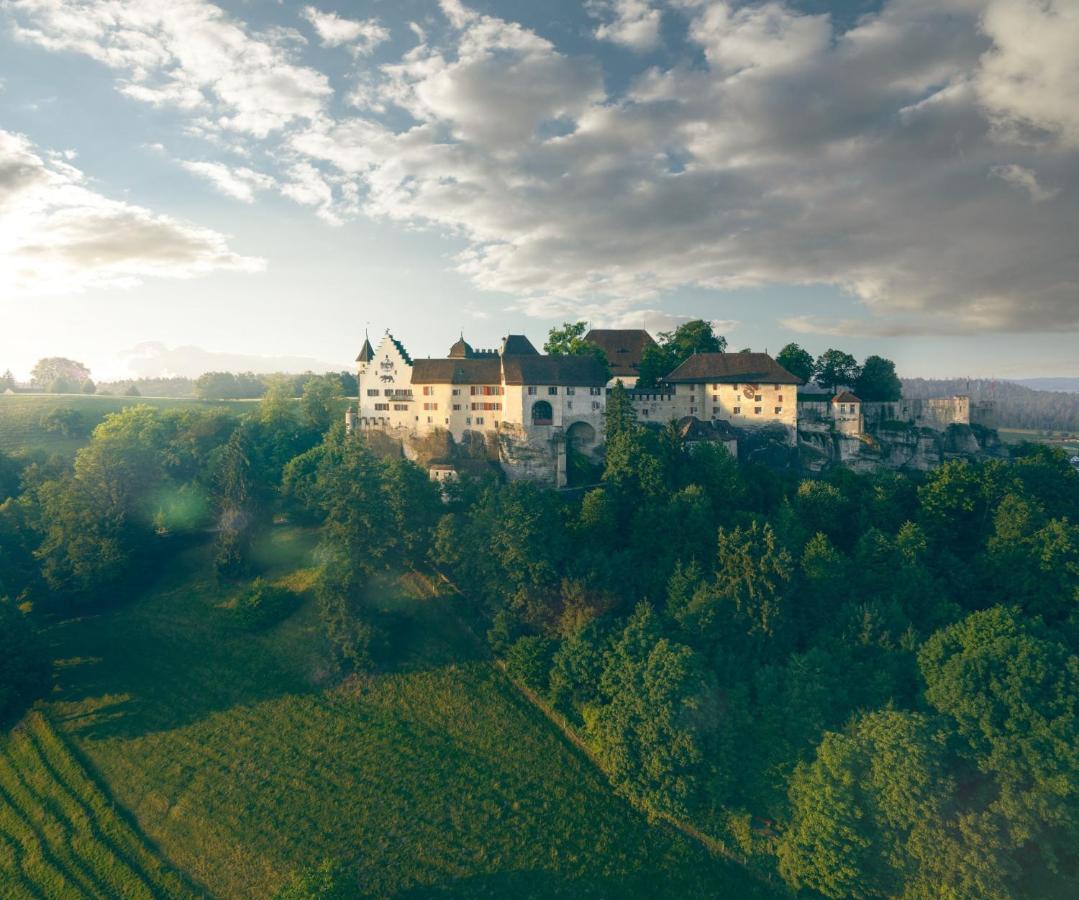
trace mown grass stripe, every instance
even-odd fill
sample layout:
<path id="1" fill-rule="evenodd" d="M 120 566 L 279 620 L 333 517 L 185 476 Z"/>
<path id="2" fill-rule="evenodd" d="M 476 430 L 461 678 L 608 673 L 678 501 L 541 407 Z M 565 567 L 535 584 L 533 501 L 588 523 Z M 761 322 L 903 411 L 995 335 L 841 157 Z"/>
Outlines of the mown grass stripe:
<path id="1" fill-rule="evenodd" d="M 49 848 L 57 864 L 78 887 L 84 896 L 95 897 L 104 897 L 103 887 L 85 865 L 76 853 L 76 836 L 62 809 L 51 799 L 46 797 L 32 785 L 30 779 L 35 773 L 20 765 L 19 761 L 12 751 L 17 750 L 24 742 L 17 737 L 0 748 L 0 776 L 9 789 L 18 787 L 12 796 L 16 802 L 21 802 L 24 813 L 37 818 L 41 824 L 35 829 L 40 843 Z"/>
<path id="2" fill-rule="evenodd" d="M 34 716 L 29 723 L 28 734 L 38 752 L 41 764 L 50 773 L 57 788 L 84 812 L 89 828 L 143 884 L 150 895 L 164 890 L 160 861 L 153 856 L 132 829 L 128 828 L 116 811 L 48 725 L 44 717 Z"/>
<path id="3" fill-rule="evenodd" d="M 101 888 L 107 896 L 120 889 L 127 895 L 153 898 L 152 880 L 127 859 L 127 855 L 100 826 L 100 818 L 62 779 L 42 752 L 35 736 L 41 726 L 27 728 L 22 732 L 23 744 L 34 753 L 33 761 L 42 771 L 44 785 L 60 803 L 57 815 L 65 815 L 73 830 L 86 832 L 72 837 L 73 844 L 80 841 L 93 855 L 85 853 L 88 858 L 101 860 L 94 870 L 98 874 L 98 881 L 106 882 Z M 82 779 L 81 789 L 85 796 L 96 796 L 97 792 L 86 779 Z"/>

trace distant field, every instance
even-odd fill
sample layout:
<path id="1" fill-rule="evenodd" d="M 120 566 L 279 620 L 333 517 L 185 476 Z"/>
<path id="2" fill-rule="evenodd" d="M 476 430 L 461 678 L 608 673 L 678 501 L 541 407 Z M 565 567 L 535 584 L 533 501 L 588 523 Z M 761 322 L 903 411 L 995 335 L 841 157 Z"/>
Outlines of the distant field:
<path id="1" fill-rule="evenodd" d="M 87 437 L 69 438 L 46 430 L 42 425 L 42 419 L 55 409 L 74 408 L 82 414 L 89 432 L 107 415 L 131 405 L 144 404 L 160 408 L 188 407 L 193 405 L 206 407 L 215 406 L 242 411 L 246 409 L 248 401 L 225 401 L 215 402 L 170 398 L 153 398 L 82 395 L 23 394 L 11 396 L 0 395 L 0 450 L 8 452 L 42 450 L 50 454 L 72 455 L 86 443 Z"/>
<path id="2" fill-rule="evenodd" d="M 1079 453 L 1079 436 L 1069 432 L 1057 432 L 1029 429 L 1012 429 L 1000 428 L 998 433 L 1002 441 L 1009 444 L 1017 444 L 1025 442 L 1042 443 L 1062 447 L 1070 453 Z"/>
<path id="3" fill-rule="evenodd" d="M 83 898 L 163 898 L 192 896 L 178 876 L 164 867 L 91 780 L 42 715 L 34 713 L 0 742 L 0 896 L 7 898 L 62 897 Z"/>
<path id="4" fill-rule="evenodd" d="M 343 861 L 371 896 L 764 897 L 764 893 L 741 869 L 710 856 L 701 847 L 665 826 L 654 826 L 613 794 L 603 777 L 522 699 L 457 622 L 450 597 L 430 597 L 416 580 L 384 580 L 371 593 L 391 642 L 383 652 L 393 662 L 366 683 L 335 684 L 312 602 L 266 634 L 244 636 L 221 628 L 219 605 L 231 596 L 210 575 L 208 548 L 194 548 L 179 556 L 150 593 L 108 614 L 59 624 L 51 632 L 57 658 L 64 660 L 50 711 L 167 860 L 211 894 L 223 897 L 269 897 L 296 866 L 330 857 Z M 312 533 L 283 527 L 262 550 L 269 576 L 302 590 L 310 584 Z"/>

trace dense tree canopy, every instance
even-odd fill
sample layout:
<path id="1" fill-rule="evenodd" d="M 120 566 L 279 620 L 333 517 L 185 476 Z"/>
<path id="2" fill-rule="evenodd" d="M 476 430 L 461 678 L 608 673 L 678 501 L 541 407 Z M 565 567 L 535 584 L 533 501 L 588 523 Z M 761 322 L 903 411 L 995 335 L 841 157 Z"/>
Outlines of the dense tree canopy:
<path id="1" fill-rule="evenodd" d="M 870 402 L 899 400 L 902 395 L 902 385 L 896 373 L 894 362 L 876 355 L 870 355 L 865 360 L 851 385 L 854 392 L 861 400 Z"/>
<path id="2" fill-rule="evenodd" d="M 652 387 L 662 378 L 695 353 L 720 352 L 726 350 L 726 338 L 715 334 L 713 323 L 703 320 L 691 320 L 680 325 L 673 331 L 659 333 L 657 344 L 646 347 L 642 354 L 637 385 L 643 387 Z"/>
<path id="3" fill-rule="evenodd" d="M 776 356 L 776 361 L 784 368 L 799 378 L 805 383 L 809 383 L 812 379 L 815 371 L 815 363 L 811 354 L 796 343 L 787 343 Z"/>

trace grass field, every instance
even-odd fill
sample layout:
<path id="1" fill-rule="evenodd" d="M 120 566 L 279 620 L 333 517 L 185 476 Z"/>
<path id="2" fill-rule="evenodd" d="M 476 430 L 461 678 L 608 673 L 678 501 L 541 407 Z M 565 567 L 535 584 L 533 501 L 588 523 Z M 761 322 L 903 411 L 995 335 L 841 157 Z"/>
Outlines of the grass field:
<path id="1" fill-rule="evenodd" d="M 0 395 L 0 451 L 11 452 L 40 450 L 69 456 L 86 443 L 87 437 L 67 438 L 60 434 L 47 431 L 42 425 L 42 420 L 53 410 L 71 408 L 80 412 L 87 427 L 87 434 L 108 414 L 134 404 L 145 404 L 160 408 L 170 408 L 195 406 L 214 406 L 241 411 L 248 408 L 247 401 L 215 402 L 168 398 L 151 398 L 81 395 L 22 394 L 18 395 Z"/>
<path id="2" fill-rule="evenodd" d="M 183 872 L 199 890 L 223 897 L 268 897 L 297 866 L 330 857 L 343 862 L 370 896 L 762 897 L 763 892 L 747 875 L 666 826 L 652 825 L 613 794 L 603 777 L 522 698 L 457 622 L 450 597 L 435 596 L 417 579 L 385 579 L 372 586 L 372 602 L 390 639 L 384 669 L 368 681 L 336 683 L 311 601 L 269 632 L 246 636 L 222 627 L 220 605 L 230 597 L 210 576 L 208 548 L 198 546 L 181 554 L 146 595 L 106 614 L 57 624 L 50 633 L 61 668 L 49 712 L 171 866 Z M 281 527 L 262 550 L 268 576 L 301 591 L 310 585 L 311 533 Z"/>
<path id="3" fill-rule="evenodd" d="M 102 793 L 40 713 L 33 713 L 0 743 L 0 896 L 7 898 L 63 897 L 68 898 L 163 898 L 192 896 L 179 877 L 164 867 Z"/>

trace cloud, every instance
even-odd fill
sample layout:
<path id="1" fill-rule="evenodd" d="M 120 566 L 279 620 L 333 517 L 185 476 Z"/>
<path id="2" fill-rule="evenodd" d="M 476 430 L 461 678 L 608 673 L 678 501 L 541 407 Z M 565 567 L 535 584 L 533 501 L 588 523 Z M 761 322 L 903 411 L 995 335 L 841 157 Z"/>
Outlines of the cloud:
<path id="1" fill-rule="evenodd" d="M 659 42 L 661 19 L 661 11 L 646 0 L 603 0 L 589 5 L 593 14 L 605 19 L 593 32 L 597 39 L 617 43 L 638 51 L 646 51 L 654 48 Z"/>
<path id="2" fill-rule="evenodd" d="M 219 162 L 195 161 L 180 160 L 180 164 L 183 168 L 209 181 L 222 193 L 246 203 L 254 202 L 256 190 L 268 190 L 277 184 L 274 178 L 246 167 L 231 167 Z"/>
<path id="3" fill-rule="evenodd" d="M 213 351 L 193 346 L 171 347 L 161 342 L 142 342 L 122 353 L 131 374 L 135 377 L 196 377 L 210 371 L 253 372 L 257 374 L 268 374 L 280 372 L 302 373 L 307 371 L 324 372 L 351 369 L 350 364 L 328 362 L 309 357 L 269 356 Z"/>
<path id="4" fill-rule="evenodd" d="M 1079 10 L 1073 0 L 993 0 L 987 4 L 981 19 L 981 30 L 993 40 L 993 46 L 983 55 L 976 79 L 978 96 L 997 125 L 1006 129 L 1032 128 L 1047 133 L 1070 147 L 1079 147 Z"/>
<path id="5" fill-rule="evenodd" d="M 357 56 L 368 55 L 380 44 L 389 39 L 389 31 L 379 23 L 378 19 L 354 20 L 343 18 L 332 12 L 324 12 L 311 5 L 303 8 L 303 17 L 313 26 L 321 41 L 322 46 L 329 47 L 348 45 L 351 52 Z"/>
<path id="6" fill-rule="evenodd" d="M 11 298 L 41 294 L 71 293 L 99 287 L 131 287 L 147 277 L 189 278 L 216 270 L 257 271 L 265 266 L 262 260 L 241 256 L 229 249 L 225 235 L 132 204 L 109 199 L 86 185 L 85 175 L 66 161 L 64 154 L 40 153 L 24 135 L 0 130 L 0 296 Z"/>
<path id="7" fill-rule="evenodd" d="M 777 1 L 750 4 L 672 0 L 660 12 L 688 42 L 668 65 L 646 61 L 630 79 L 606 79 L 599 57 L 572 53 L 518 23 L 479 13 L 458 0 L 440 0 L 443 22 L 431 18 L 400 58 L 356 74 L 347 114 L 329 108 L 327 78 L 292 59 L 289 37 L 254 33 L 205 2 L 182 0 L 175 21 L 165 22 L 156 3 L 85 3 L 85 24 L 63 0 L 14 0 L 21 35 L 42 45 L 87 53 L 117 69 L 127 93 L 158 103 L 163 96 L 190 110 L 192 128 L 214 139 L 241 126 L 273 143 L 278 189 L 331 222 L 363 214 L 409 227 L 434 228 L 464 244 L 452 263 L 471 282 L 533 315 L 613 320 L 663 306 L 661 296 L 687 286 L 719 291 L 773 285 L 831 285 L 860 300 L 866 315 L 832 323 L 808 313 L 790 326 L 839 333 L 947 333 L 1079 330 L 1079 256 L 1073 251 L 1079 213 L 1079 119 L 1075 5 L 1061 0 L 891 0 L 848 23 Z M 595 2 L 603 40 L 618 40 L 621 25 L 657 22 L 659 3 Z M 217 51 L 187 52 L 196 37 L 221 32 L 229 62 L 251 51 L 236 85 L 220 81 L 229 67 Z M 652 39 L 645 28 L 637 37 L 641 49 Z"/>
<path id="8" fill-rule="evenodd" d="M 1038 203 L 1051 199 L 1058 194 L 1059 190 L 1046 190 L 1038 183 L 1035 173 L 1031 170 L 1016 164 L 996 165 L 990 170 L 991 174 L 1027 191 L 1032 201 Z"/>
<path id="9" fill-rule="evenodd" d="M 291 33 L 278 31 L 258 36 L 226 15 L 222 9 L 203 0 L 179 0 L 166 4 L 152 0 L 7 0 L 4 7 L 13 14 L 15 37 L 54 51 L 71 51 L 84 54 L 122 73 L 120 89 L 133 98 L 157 105 L 173 105 L 208 116 L 216 127 L 262 137 L 298 119 L 310 118 L 320 111 L 331 90 L 325 74 L 292 61 Z"/>

